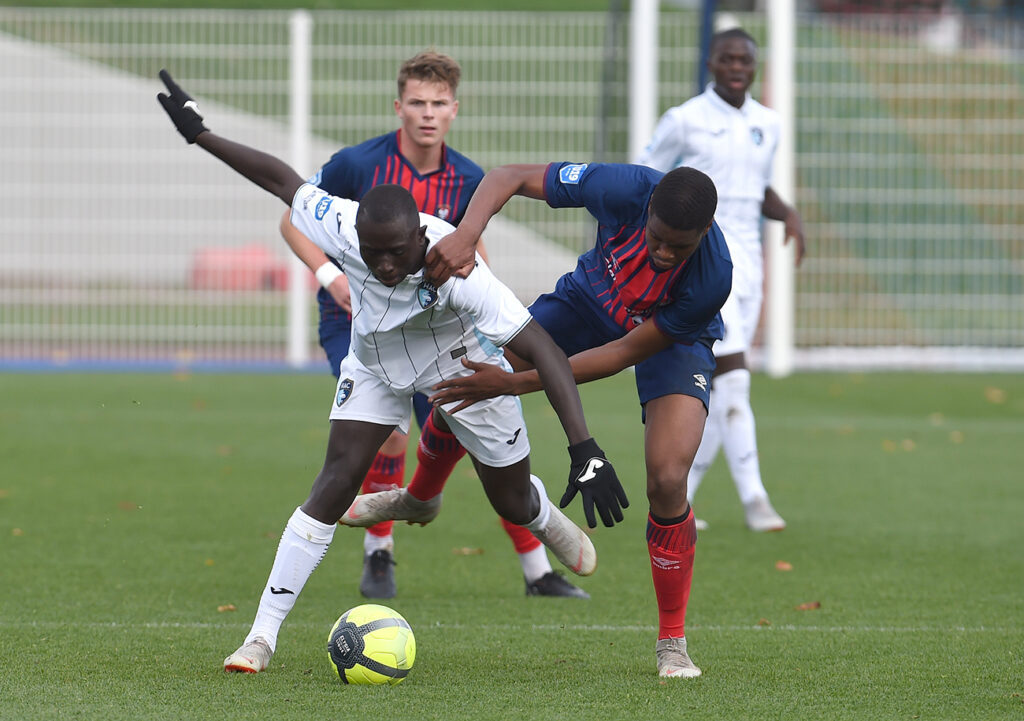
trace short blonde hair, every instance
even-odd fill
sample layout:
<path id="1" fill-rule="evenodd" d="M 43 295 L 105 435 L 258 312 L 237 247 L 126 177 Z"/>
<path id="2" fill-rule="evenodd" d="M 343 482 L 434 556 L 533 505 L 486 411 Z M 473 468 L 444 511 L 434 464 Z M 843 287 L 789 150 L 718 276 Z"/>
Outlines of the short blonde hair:
<path id="1" fill-rule="evenodd" d="M 457 61 L 450 56 L 431 50 L 426 50 L 405 61 L 401 67 L 397 78 L 398 98 L 402 97 L 407 81 L 411 79 L 427 82 L 444 84 L 449 87 L 454 96 L 461 76 L 461 68 Z"/>

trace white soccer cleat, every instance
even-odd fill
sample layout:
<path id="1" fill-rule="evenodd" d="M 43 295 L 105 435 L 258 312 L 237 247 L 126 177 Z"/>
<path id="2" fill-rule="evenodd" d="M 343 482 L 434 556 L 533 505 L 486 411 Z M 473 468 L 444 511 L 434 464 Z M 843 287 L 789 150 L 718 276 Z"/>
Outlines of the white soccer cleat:
<path id="1" fill-rule="evenodd" d="M 596 569 L 596 551 L 588 535 L 551 503 L 549 520 L 545 529 L 533 531 L 534 535 L 554 554 L 559 561 L 577 575 L 586 576 L 591 575 Z"/>
<path id="2" fill-rule="evenodd" d="M 702 672 L 690 659 L 687 652 L 686 638 L 668 638 L 658 640 L 656 644 L 656 655 L 659 678 L 694 678 L 700 676 Z"/>
<path id="3" fill-rule="evenodd" d="M 786 528 L 786 523 L 773 507 L 767 497 L 759 497 L 744 505 L 746 524 L 750 530 L 757 532 L 767 532 L 780 531 Z"/>
<path id="4" fill-rule="evenodd" d="M 436 518 L 441 508 L 442 494 L 426 501 L 421 501 L 412 496 L 403 487 L 389 490 L 357 496 L 339 521 L 343 525 L 358 527 L 369 527 L 384 521 L 404 521 L 410 524 L 426 525 Z"/>
<path id="5" fill-rule="evenodd" d="M 245 644 L 224 660 L 224 672 L 259 673 L 267 668 L 273 653 L 269 645 L 263 638 L 258 637 Z"/>

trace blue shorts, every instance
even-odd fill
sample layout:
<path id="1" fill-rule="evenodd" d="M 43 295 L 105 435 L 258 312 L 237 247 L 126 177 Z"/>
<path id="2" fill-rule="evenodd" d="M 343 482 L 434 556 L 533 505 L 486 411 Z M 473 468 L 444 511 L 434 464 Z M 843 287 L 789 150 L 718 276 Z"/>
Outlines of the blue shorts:
<path id="1" fill-rule="evenodd" d="M 639 401 L 642 405 L 653 399 L 666 395 L 681 394 L 698 398 L 708 408 L 711 380 L 715 367 L 715 360 L 710 347 L 703 343 L 688 345 L 677 343 L 635 365 L 635 377 Z M 602 317 L 592 311 L 586 299 L 579 297 L 579 293 L 564 282 L 564 276 L 558 283 L 554 292 L 540 296 L 529 308 L 533 317 L 549 334 L 568 356 L 599 346 L 622 337 L 625 331 L 614 327 Z"/>
<path id="2" fill-rule="evenodd" d="M 320 316 L 318 329 L 320 344 L 324 350 L 332 373 L 337 380 L 340 376 L 341 363 L 349 351 L 351 342 L 352 322 L 351 314 L 343 310 L 326 290 L 322 288 L 317 293 Z M 422 428 L 432 408 L 425 395 L 417 392 L 413 398 L 414 411 L 418 424 Z"/>

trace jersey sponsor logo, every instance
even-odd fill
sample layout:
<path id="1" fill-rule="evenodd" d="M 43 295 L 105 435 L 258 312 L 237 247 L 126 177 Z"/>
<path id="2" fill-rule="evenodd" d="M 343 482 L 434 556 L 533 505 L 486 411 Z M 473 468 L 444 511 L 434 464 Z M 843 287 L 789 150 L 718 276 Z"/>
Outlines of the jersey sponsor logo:
<path id="1" fill-rule="evenodd" d="M 699 388 L 703 391 L 707 391 L 707 382 L 706 377 L 702 374 L 694 374 L 693 377 L 695 384 L 695 386 Z"/>
<path id="2" fill-rule="evenodd" d="M 562 167 L 559 171 L 559 178 L 561 183 L 566 184 L 578 184 L 582 174 L 588 166 L 588 164 L 574 164 Z"/>
<path id="3" fill-rule="evenodd" d="M 450 206 L 446 205 L 442 205 L 437 208 L 435 215 L 439 218 L 443 220 L 447 220 L 451 212 Z"/>
<path id="4" fill-rule="evenodd" d="M 336 396 L 336 405 L 339 407 L 345 403 L 351 395 L 354 387 L 354 381 L 351 379 L 346 379 L 339 384 Z"/>
<path id="5" fill-rule="evenodd" d="M 521 427 L 516 429 L 512 438 L 505 442 L 510 446 L 515 444 L 522 429 Z"/>
<path id="6" fill-rule="evenodd" d="M 452 359 L 454 360 L 466 355 L 468 354 L 468 349 L 464 346 L 460 346 L 459 348 L 452 350 L 450 354 Z"/>
<path id="7" fill-rule="evenodd" d="M 764 135 L 763 131 L 759 128 L 754 127 L 750 129 L 751 139 L 755 145 L 759 146 L 763 143 L 764 139 Z"/>
<path id="8" fill-rule="evenodd" d="M 417 300 L 422 309 L 427 309 L 434 305 L 438 300 L 438 293 L 436 288 L 429 282 L 425 280 L 420 282 L 417 288 Z"/>
<path id="9" fill-rule="evenodd" d="M 282 587 L 283 588 L 278 588 L 271 586 L 270 589 L 271 593 L 275 595 L 290 594 L 294 595 L 294 592 L 292 590 Z"/>
<path id="10" fill-rule="evenodd" d="M 681 562 L 679 560 L 666 558 L 652 555 L 651 557 L 653 565 L 662 570 L 679 570 Z"/>
<path id="11" fill-rule="evenodd" d="M 332 203 L 333 198 L 329 196 L 324 196 L 319 201 L 315 209 L 315 217 L 317 221 L 321 221 L 326 215 Z"/>
<path id="12" fill-rule="evenodd" d="M 584 484 L 594 479 L 597 475 L 597 471 L 605 465 L 605 461 L 596 457 L 588 460 L 586 467 L 576 480 L 576 484 Z"/>

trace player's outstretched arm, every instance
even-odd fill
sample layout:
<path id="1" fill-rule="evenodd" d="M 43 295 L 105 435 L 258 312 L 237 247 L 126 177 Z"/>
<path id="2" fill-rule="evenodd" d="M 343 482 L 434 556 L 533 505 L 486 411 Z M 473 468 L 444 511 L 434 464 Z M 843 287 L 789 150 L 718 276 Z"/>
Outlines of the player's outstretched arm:
<path id="1" fill-rule="evenodd" d="M 166 70 L 160 70 L 160 76 L 168 90 L 168 94 L 160 93 L 156 97 L 178 130 L 189 144 L 195 143 L 228 165 L 248 179 L 279 198 L 290 207 L 295 193 L 304 181 L 291 167 L 274 156 L 219 136 L 209 131 L 203 123 L 203 118 L 194 99 L 178 85 Z"/>
<path id="2" fill-rule="evenodd" d="M 595 508 L 607 527 L 623 520 L 622 509 L 628 507 L 629 503 L 613 467 L 587 430 L 581 402 L 568 360 L 562 351 L 539 324 L 532 320 L 506 345 L 518 356 L 536 367 L 547 396 L 568 437 L 571 465 L 567 487 L 559 505 L 564 509 L 579 492 L 583 500 L 584 512 L 590 528 L 596 527 Z"/>
<path id="3" fill-rule="evenodd" d="M 624 336 L 601 346 L 576 354 L 569 359 L 575 382 L 584 383 L 613 375 L 669 347 L 674 341 L 659 330 L 653 321 L 648 321 L 635 328 Z M 523 370 L 510 374 L 490 364 L 479 364 L 464 360 L 462 364 L 476 372 L 468 376 L 445 380 L 435 386 L 435 392 L 429 400 L 436 405 L 462 401 L 451 412 L 456 412 L 481 400 L 501 395 L 520 395 L 541 390 L 543 386 L 536 370 Z"/>
<path id="4" fill-rule="evenodd" d="M 455 274 L 465 278 L 472 269 L 475 259 L 474 255 L 481 235 L 490 219 L 515 195 L 544 200 L 543 185 L 546 165 L 507 165 L 495 168 L 486 174 L 477 188 L 456 231 L 442 239 L 428 251 L 425 261 L 427 275 L 438 287 Z"/>

